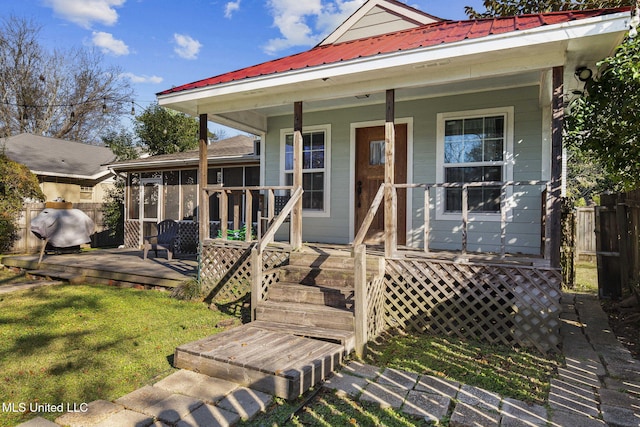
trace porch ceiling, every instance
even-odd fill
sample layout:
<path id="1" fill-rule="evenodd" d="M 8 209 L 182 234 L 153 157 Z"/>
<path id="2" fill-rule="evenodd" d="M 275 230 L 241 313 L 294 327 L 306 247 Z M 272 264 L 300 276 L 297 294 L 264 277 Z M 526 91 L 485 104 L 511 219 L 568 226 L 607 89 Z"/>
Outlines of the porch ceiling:
<path id="1" fill-rule="evenodd" d="M 609 55 L 621 41 L 627 26 L 626 18 L 619 13 L 607 19 L 588 23 L 572 23 L 552 29 L 538 29 L 437 46 L 385 54 L 219 84 L 211 86 L 158 96 L 159 104 L 192 115 L 207 113 L 210 120 L 255 134 L 267 132 L 267 117 L 293 113 L 293 102 L 304 101 L 305 112 L 383 103 L 385 90 L 396 89 L 396 101 L 540 84 L 544 71 L 556 66 L 565 66 L 565 94 L 583 86 L 574 76 L 576 67 L 587 66 L 595 70 L 595 63 Z"/>

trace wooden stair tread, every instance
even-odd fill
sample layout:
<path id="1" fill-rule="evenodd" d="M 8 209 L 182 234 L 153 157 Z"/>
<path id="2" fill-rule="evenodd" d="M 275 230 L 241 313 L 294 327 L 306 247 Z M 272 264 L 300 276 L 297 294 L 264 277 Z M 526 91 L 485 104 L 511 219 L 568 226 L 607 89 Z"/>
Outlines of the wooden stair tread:
<path id="1" fill-rule="evenodd" d="M 301 303 L 297 303 L 289 302 L 285 303 L 276 301 L 263 301 L 258 304 L 258 309 L 262 307 L 274 309 L 280 309 L 290 311 L 316 313 L 332 313 L 338 315 L 350 314 L 353 315 L 352 310 L 333 307 L 329 306 Z"/>
<path id="2" fill-rule="evenodd" d="M 277 331 L 287 332 L 294 335 L 312 338 L 316 337 L 321 338 L 341 340 L 349 339 L 354 336 L 354 332 L 350 331 L 326 328 L 303 326 L 284 323 L 255 320 L 251 324 L 262 329 L 267 329 Z"/>

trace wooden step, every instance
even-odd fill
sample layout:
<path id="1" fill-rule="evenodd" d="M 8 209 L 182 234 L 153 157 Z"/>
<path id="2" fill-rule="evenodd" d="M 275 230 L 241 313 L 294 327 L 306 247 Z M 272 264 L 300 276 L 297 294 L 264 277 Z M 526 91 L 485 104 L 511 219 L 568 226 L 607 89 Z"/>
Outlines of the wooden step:
<path id="1" fill-rule="evenodd" d="M 321 267 L 323 268 L 312 268 L 305 266 L 287 265 L 282 267 L 281 271 L 280 280 L 283 281 L 308 285 L 324 286 L 336 288 L 340 287 L 345 288 L 353 288 L 354 284 L 354 269 L 340 269 Z"/>
<path id="2" fill-rule="evenodd" d="M 256 320 L 259 320 L 289 324 L 300 326 L 307 326 L 350 331 L 354 331 L 354 317 L 352 312 L 347 310 L 326 306 L 298 303 L 282 303 L 268 300 L 259 303 L 256 309 Z"/>
<path id="3" fill-rule="evenodd" d="M 322 380 L 326 378 L 341 364 L 344 347 L 338 344 L 297 336 L 292 334 L 259 328 L 250 323 L 203 339 L 179 346 L 175 351 L 174 360 L 175 367 L 190 370 L 230 381 L 286 399 L 294 399 Z"/>
<path id="4" fill-rule="evenodd" d="M 345 269 L 353 271 L 354 267 L 354 258 L 349 255 L 339 255 L 310 252 L 291 252 L 288 264 L 298 266 L 304 266 L 314 268 Z M 372 256 L 367 256 L 367 270 L 377 271 L 381 260 L 380 257 Z"/>
<path id="5" fill-rule="evenodd" d="M 256 320 L 250 324 L 258 328 L 289 333 L 298 336 L 332 342 L 339 343 L 345 347 L 345 356 L 355 349 L 355 333 L 350 331 L 295 325 L 276 322 L 271 322 Z"/>
<path id="6" fill-rule="evenodd" d="M 311 304 L 318 305 L 323 305 L 345 309 L 353 309 L 353 304 L 354 292 L 352 287 L 348 288 L 343 287 L 339 288 L 328 287 L 299 284 L 291 282 L 283 282 L 281 281 L 270 287 L 268 293 L 268 300 L 273 301 Z"/>

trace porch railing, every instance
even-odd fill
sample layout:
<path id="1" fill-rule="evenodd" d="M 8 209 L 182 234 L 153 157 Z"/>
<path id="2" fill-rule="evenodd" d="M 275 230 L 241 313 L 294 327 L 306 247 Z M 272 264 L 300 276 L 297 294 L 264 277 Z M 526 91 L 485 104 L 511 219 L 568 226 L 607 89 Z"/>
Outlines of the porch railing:
<path id="1" fill-rule="evenodd" d="M 420 189 L 424 190 L 423 207 L 423 251 L 428 253 L 430 249 L 429 243 L 431 236 L 431 206 L 432 200 L 431 189 L 461 189 L 461 210 L 460 215 L 461 229 L 461 253 L 468 253 L 470 213 L 469 202 L 469 189 L 487 187 L 500 187 L 500 253 L 503 257 L 506 253 L 506 232 L 508 205 L 509 198 L 508 193 L 509 188 L 528 186 L 537 186 L 542 187 L 547 191 L 542 191 L 543 196 L 543 218 L 549 205 L 547 200 L 550 194 L 548 181 L 510 181 L 508 182 L 486 182 L 423 184 L 419 183 L 405 184 L 392 184 L 392 201 L 397 200 L 397 193 L 399 189 Z M 382 183 L 352 243 L 354 247 L 363 244 L 372 222 L 379 209 L 384 196 L 386 184 Z M 385 245 L 391 245 L 390 249 L 385 247 L 385 253 L 394 257 L 398 251 L 396 239 L 385 238 Z M 385 236 L 397 234 L 397 222 L 390 230 L 385 230 Z M 398 204 L 392 203 L 394 207 Z"/>
<path id="2" fill-rule="evenodd" d="M 216 192 L 220 194 L 220 208 L 221 238 L 225 240 L 228 238 L 227 228 L 228 214 L 228 195 L 232 192 L 241 192 L 245 198 L 245 242 L 253 242 L 253 192 L 265 192 L 267 207 L 267 216 L 263 218 L 259 211 L 257 218 L 258 223 L 266 218 L 267 226 L 265 233 L 258 237 L 251 249 L 250 261 L 251 269 L 251 319 L 255 320 L 255 311 L 258 303 L 266 297 L 268 282 L 263 279 L 271 272 L 263 272 L 263 252 L 267 245 L 274 241 L 275 234 L 292 212 L 297 203 L 301 199 L 303 192 L 302 187 L 284 186 L 274 186 L 234 187 L 215 186 L 206 188 L 207 193 Z M 279 213 L 275 213 L 275 191 L 291 191 L 290 197 Z M 294 234 L 292 229 L 291 236 Z"/>

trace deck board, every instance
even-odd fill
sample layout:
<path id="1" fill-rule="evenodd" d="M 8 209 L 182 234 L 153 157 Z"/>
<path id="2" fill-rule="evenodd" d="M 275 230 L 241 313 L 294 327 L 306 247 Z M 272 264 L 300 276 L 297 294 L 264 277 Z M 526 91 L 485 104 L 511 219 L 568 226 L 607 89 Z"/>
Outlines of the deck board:
<path id="1" fill-rule="evenodd" d="M 177 348 L 174 360 L 176 367 L 189 369 L 228 380 L 288 399 L 293 399 L 327 376 L 341 363 L 345 347 L 338 344 L 301 337 L 288 333 L 264 329 L 247 324 L 219 334 L 183 345 Z"/>

